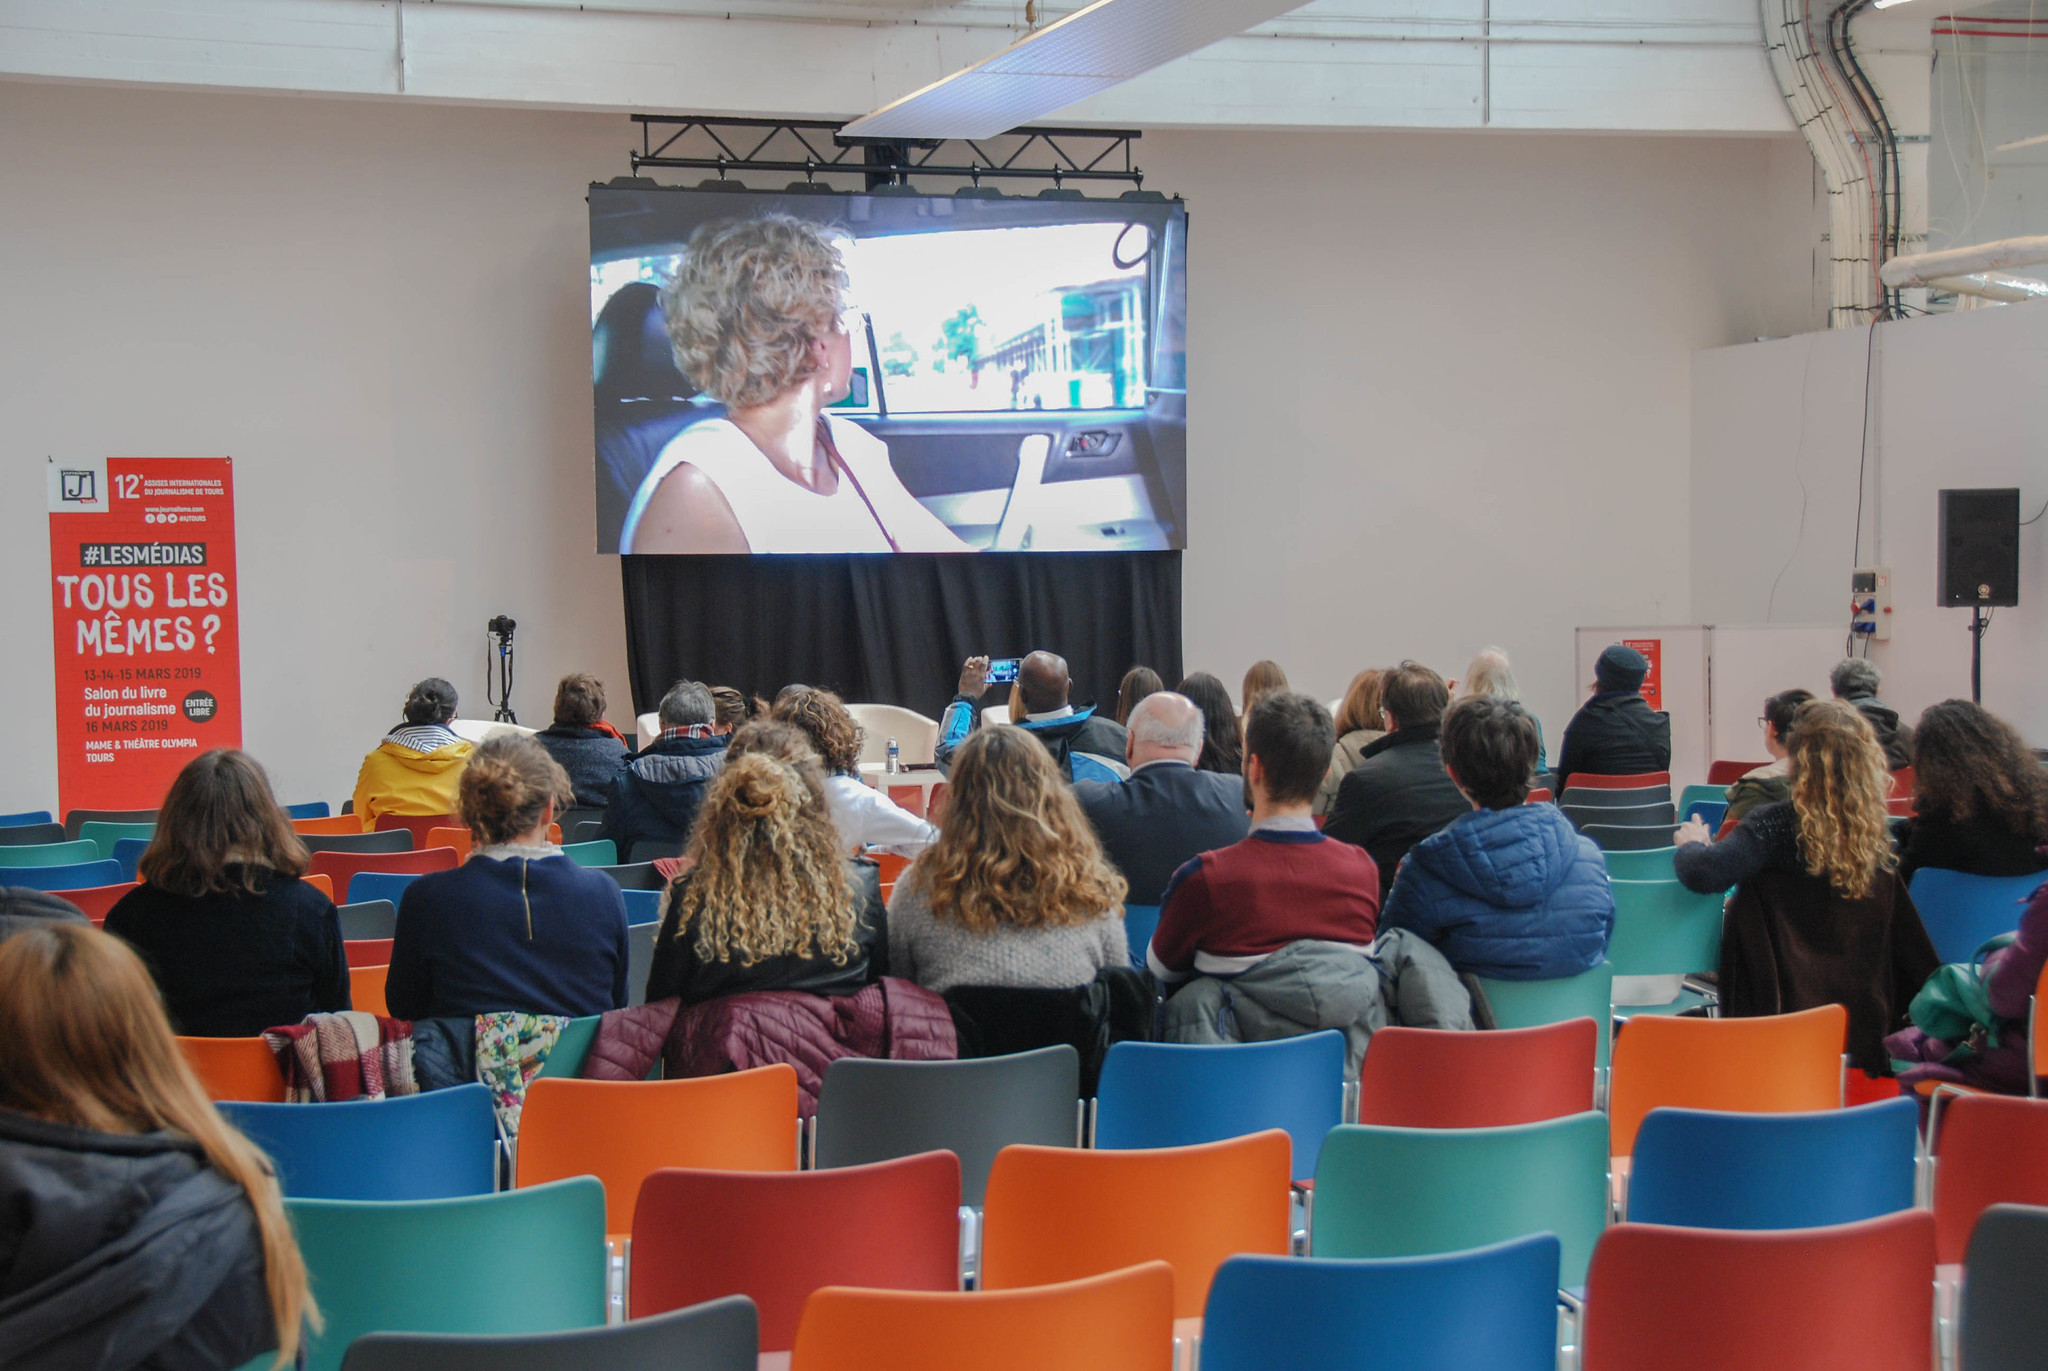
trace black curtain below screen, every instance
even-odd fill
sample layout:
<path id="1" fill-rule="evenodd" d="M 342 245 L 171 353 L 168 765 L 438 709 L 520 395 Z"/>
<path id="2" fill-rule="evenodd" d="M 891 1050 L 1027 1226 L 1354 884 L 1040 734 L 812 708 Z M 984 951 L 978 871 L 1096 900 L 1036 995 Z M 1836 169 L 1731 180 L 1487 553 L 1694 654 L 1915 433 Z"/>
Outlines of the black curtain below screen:
<path id="1" fill-rule="evenodd" d="M 961 661 L 972 655 L 1021 656 L 1038 648 L 1057 652 L 1069 661 L 1075 705 L 1093 704 L 1113 715 L 1120 678 L 1131 665 L 1149 665 L 1171 685 L 1182 675 L 1180 553 L 983 553 L 974 555 L 628 556 L 621 559 L 628 650 L 635 713 L 653 712 L 669 685 L 686 677 L 772 699 L 783 685 L 797 681 L 831 688 L 850 702 L 896 704 L 936 718 L 953 695 Z"/>

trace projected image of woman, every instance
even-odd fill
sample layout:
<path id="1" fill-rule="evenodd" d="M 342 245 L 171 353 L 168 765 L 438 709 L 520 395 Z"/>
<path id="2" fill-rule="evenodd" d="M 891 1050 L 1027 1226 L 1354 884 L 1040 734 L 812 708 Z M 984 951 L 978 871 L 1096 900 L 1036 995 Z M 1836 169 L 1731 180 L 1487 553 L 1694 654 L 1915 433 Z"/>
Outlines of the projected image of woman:
<path id="1" fill-rule="evenodd" d="M 854 343 L 845 319 L 846 270 L 836 244 L 825 228 L 782 214 L 709 224 L 695 230 L 661 298 L 677 367 L 702 393 L 727 405 L 727 417 L 696 422 L 669 442 L 637 492 L 625 519 L 620 548 L 627 553 L 808 553 L 969 551 L 966 544 L 909 493 L 892 470 L 886 445 L 852 422 L 824 411 L 849 393 Z"/>

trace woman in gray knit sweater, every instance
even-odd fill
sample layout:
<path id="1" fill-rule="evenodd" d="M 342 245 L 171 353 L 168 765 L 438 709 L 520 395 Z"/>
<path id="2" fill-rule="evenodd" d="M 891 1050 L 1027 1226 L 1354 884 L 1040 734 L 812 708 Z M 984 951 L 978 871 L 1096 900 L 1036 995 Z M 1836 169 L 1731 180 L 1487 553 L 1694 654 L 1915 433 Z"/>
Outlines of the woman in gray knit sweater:
<path id="1" fill-rule="evenodd" d="M 898 882 L 888 908 L 890 972 L 941 994 L 959 985 L 1058 989 L 1088 984 L 1102 968 L 1128 963 L 1122 916 L 1126 882 L 1104 858 L 1098 841 L 1045 746 L 1023 729 L 1004 726 L 975 731 L 955 754 L 949 779 L 947 808 L 939 839 L 922 853 Z"/>

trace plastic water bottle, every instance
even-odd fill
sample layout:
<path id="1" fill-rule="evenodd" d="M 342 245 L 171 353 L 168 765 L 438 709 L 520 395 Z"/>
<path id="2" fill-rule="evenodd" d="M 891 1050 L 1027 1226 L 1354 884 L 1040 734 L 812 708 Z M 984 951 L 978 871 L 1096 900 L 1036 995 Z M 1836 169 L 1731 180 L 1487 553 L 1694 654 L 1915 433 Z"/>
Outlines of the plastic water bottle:
<path id="1" fill-rule="evenodd" d="M 895 737 L 890 737 L 887 742 L 886 772 L 891 775 L 900 774 L 901 770 L 898 741 Z"/>

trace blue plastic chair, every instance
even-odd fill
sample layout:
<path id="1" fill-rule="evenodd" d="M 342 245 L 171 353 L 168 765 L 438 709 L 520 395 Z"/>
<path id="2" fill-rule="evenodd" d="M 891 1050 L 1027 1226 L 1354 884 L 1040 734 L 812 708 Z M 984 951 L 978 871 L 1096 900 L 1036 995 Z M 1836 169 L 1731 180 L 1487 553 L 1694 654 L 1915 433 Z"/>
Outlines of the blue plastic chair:
<path id="1" fill-rule="evenodd" d="M 0 886 L 12 886 L 44 891 L 80 890 L 123 883 L 129 878 L 124 876 L 119 862 L 111 860 L 94 860 L 65 865 L 18 867 L 0 867 Z"/>
<path id="2" fill-rule="evenodd" d="M 1725 800 L 1714 801 L 1702 800 L 1694 802 L 1685 808 L 1683 817 L 1688 820 L 1698 818 L 1711 829 L 1718 830 L 1724 819 L 1728 805 Z"/>
<path id="3" fill-rule="evenodd" d="M 1140 969 L 1146 968 L 1149 944 L 1159 922 L 1160 905 L 1126 905 L 1124 909 L 1124 924 L 1131 965 Z"/>
<path id="4" fill-rule="evenodd" d="M 388 901 L 395 907 L 400 904 L 406 887 L 425 873 L 356 872 L 350 879 L 344 897 L 344 903 L 357 904 L 380 900 Z"/>
<path id="5" fill-rule="evenodd" d="M 2048 879 L 2048 873 L 2008 877 L 1979 876 L 1947 869 L 1927 867 L 1916 870 L 1909 883 L 1909 893 L 1942 963 L 1970 963 L 1983 943 L 1993 937 L 2015 931 L 2028 898 Z"/>
<path id="6" fill-rule="evenodd" d="M 623 893 L 629 926 L 657 922 L 660 916 L 660 901 L 662 892 L 643 890 L 624 890 Z"/>
<path id="7" fill-rule="evenodd" d="M 1214 1142 L 1272 1128 L 1284 1128 L 1292 1137 L 1292 1177 L 1313 1176 L 1324 1138 L 1341 1121 L 1347 1046 L 1343 1033 L 1331 1030 L 1276 1041 L 1225 1045 L 1203 1045 L 1125 1042 L 1113 1043 L 1104 1060 L 1096 1097 L 1094 1146 L 1104 1149 L 1156 1148 Z"/>
<path id="8" fill-rule="evenodd" d="M 324 818 L 331 816 L 330 806 L 325 800 L 284 806 L 288 817 L 294 819 Z"/>
<path id="9" fill-rule="evenodd" d="M 64 842 L 10 845 L 0 847 L 0 867 L 8 869 L 41 866 L 71 865 L 103 860 L 103 855 L 96 844 L 88 840 L 72 840 Z"/>
<path id="10" fill-rule="evenodd" d="M 290 1198 L 380 1201 L 442 1199 L 494 1193 L 496 1176 L 496 1126 L 489 1088 L 473 1083 L 417 1095 L 326 1104 L 222 1102 L 219 1110 L 273 1159 L 285 1194 Z"/>
<path id="11" fill-rule="evenodd" d="M 119 863 L 123 872 L 123 881 L 134 881 L 138 879 L 137 870 L 140 858 L 148 848 L 150 839 L 125 838 L 114 841 L 111 859 Z"/>
<path id="12" fill-rule="evenodd" d="M 617 864 L 618 856 L 615 842 L 609 838 L 582 842 L 570 842 L 562 845 L 561 852 L 578 865 L 586 867 L 609 867 Z"/>
<path id="13" fill-rule="evenodd" d="M 1647 1113 L 1636 1136 L 1628 1193 L 1629 1221 L 1703 1228 L 1756 1230 L 1814 1227 L 1860 1221 L 1914 1206 L 1919 1106 L 1908 1097 L 1837 1110 L 1785 1113 L 1743 1113 L 1661 1107 Z"/>
<path id="14" fill-rule="evenodd" d="M 40 810 L 0 815 L 0 827 L 9 827 L 46 824 L 55 822 L 50 811 Z"/>
<path id="15" fill-rule="evenodd" d="M 1555 1366 L 1560 1240 L 1546 1233 L 1449 1254 L 1408 1258 L 1347 1260 L 1244 1255 L 1227 1258 L 1215 1272 L 1206 1304 L 1200 1354 L 1202 1371 L 1323 1371 L 1327 1368 L 1397 1368 L 1401 1371 L 1550 1371 Z"/>

